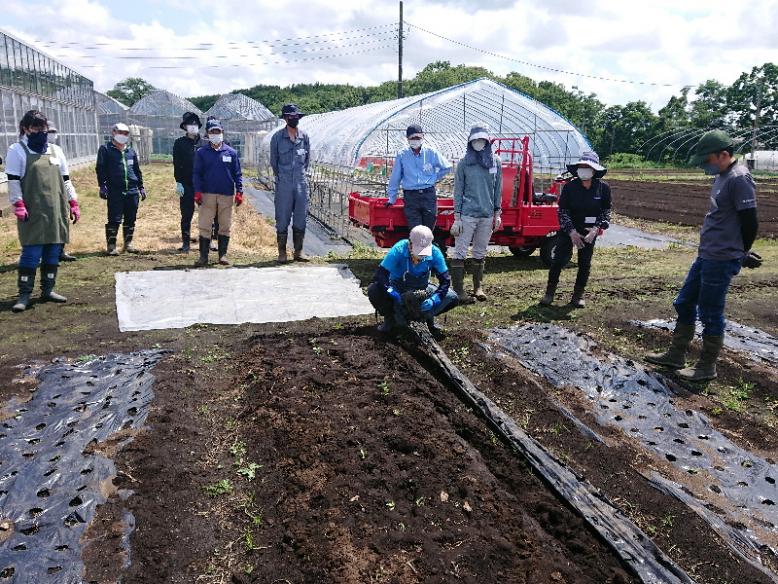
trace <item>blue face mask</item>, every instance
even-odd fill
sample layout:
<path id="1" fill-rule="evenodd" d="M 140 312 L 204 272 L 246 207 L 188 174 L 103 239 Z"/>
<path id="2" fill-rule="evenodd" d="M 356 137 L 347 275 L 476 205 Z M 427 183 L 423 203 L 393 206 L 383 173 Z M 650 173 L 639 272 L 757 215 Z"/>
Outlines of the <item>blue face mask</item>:
<path id="1" fill-rule="evenodd" d="M 31 150 L 37 153 L 42 154 L 46 152 L 47 148 L 47 132 L 39 132 L 37 133 L 32 133 L 28 135 L 28 145 Z"/>
<path id="2" fill-rule="evenodd" d="M 704 163 L 699 166 L 705 173 L 706 175 L 713 176 L 718 174 L 721 172 L 717 164 L 709 163 Z"/>

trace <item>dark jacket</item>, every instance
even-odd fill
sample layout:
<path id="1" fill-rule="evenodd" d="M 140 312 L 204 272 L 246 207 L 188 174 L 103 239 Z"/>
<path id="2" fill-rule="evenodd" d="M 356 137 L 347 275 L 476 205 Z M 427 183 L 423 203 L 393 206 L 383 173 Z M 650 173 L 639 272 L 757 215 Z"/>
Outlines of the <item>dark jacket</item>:
<path id="1" fill-rule="evenodd" d="M 236 192 L 243 192 L 242 173 L 237 152 L 230 146 L 223 144 L 217 149 L 208 144 L 198 149 L 195 156 L 193 175 L 194 192 L 219 194 L 231 196 Z"/>
<path id="2" fill-rule="evenodd" d="M 99 148 L 97 157 L 96 170 L 98 185 L 107 185 L 109 192 L 120 193 L 127 195 L 138 195 L 139 189 L 143 187 L 143 181 L 137 155 L 133 149 L 128 146 L 123 150 L 117 149 L 112 141 Z"/>
<path id="3" fill-rule="evenodd" d="M 559 202 L 558 214 L 561 232 L 569 233 L 575 229 L 580 235 L 585 236 L 588 228 L 595 227 L 606 230 L 610 224 L 612 203 L 610 186 L 600 179 L 593 179 L 590 189 L 585 189 L 579 178 L 574 178 L 563 187 Z"/>
<path id="4" fill-rule="evenodd" d="M 174 177 L 176 181 L 187 186 L 192 186 L 194 162 L 195 155 L 198 148 L 207 144 L 199 135 L 194 139 L 190 138 L 187 134 L 178 138 L 174 143 L 173 150 Z"/>

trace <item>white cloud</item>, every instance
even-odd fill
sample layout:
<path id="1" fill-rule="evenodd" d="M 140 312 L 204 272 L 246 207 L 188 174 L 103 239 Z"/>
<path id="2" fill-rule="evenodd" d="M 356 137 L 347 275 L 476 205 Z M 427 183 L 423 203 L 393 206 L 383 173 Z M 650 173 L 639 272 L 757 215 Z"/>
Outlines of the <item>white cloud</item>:
<path id="1" fill-rule="evenodd" d="M 390 26 L 397 21 L 397 2 L 311 0 L 304 3 L 273 0 L 243 0 L 240 4 L 201 0 L 136 0 L 130 5 L 98 0 L 32 0 L 3 7 L 11 30 L 26 39 L 42 37 L 55 43 L 44 49 L 94 80 L 97 88 L 105 91 L 127 76 L 142 76 L 155 85 L 186 96 L 219 93 L 260 83 L 345 82 L 368 85 L 395 78 L 397 57 Z M 549 71 L 475 51 L 410 28 L 405 51 L 404 74 L 408 79 L 432 60 L 483 66 L 501 75 L 513 70 L 538 80 L 547 79 L 595 93 L 609 105 L 642 98 L 657 109 L 684 85 L 694 85 L 712 78 L 729 84 L 743 71 L 768 61 L 778 61 L 778 0 L 765 0 L 742 7 L 727 0 L 653 0 L 650 4 L 607 0 L 592 0 L 585 4 L 568 0 L 501 0 L 480 4 L 458 0 L 405 0 L 405 16 L 409 22 L 467 44 L 523 61 L 587 75 L 654 82 L 658 86 L 617 83 Z M 307 44 L 266 45 L 260 41 L 325 34 L 382 25 L 387 28 L 309 39 Z M 192 51 L 200 43 L 215 43 L 210 50 Z M 33 22 L 26 19 L 31 8 L 37 13 Z M 125 59 L 133 54 L 151 59 Z"/>

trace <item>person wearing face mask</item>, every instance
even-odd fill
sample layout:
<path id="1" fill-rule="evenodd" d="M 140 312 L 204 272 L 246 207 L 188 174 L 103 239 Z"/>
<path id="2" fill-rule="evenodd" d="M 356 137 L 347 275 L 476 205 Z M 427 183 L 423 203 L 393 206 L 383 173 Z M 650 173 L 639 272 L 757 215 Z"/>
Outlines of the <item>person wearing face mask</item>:
<path id="1" fill-rule="evenodd" d="M 118 123 L 113 126 L 111 140 L 100 148 L 97 155 L 96 172 L 100 197 L 107 201 L 107 222 L 105 227 L 108 255 L 113 256 L 120 254 L 116 248 L 119 225 L 123 226 L 124 251 L 128 253 L 138 253 L 137 249 L 132 245 L 139 203 L 146 199 L 142 175 L 137 154 L 129 144 L 130 136 L 129 127 L 123 123 Z"/>
<path id="2" fill-rule="evenodd" d="M 309 136 L 298 127 L 299 121 L 305 114 L 294 104 L 287 104 L 282 107 L 281 117 L 286 123 L 285 127 L 280 129 L 272 136 L 270 146 L 270 162 L 275 178 L 275 193 L 274 198 L 278 253 L 278 263 L 288 262 L 286 248 L 290 221 L 292 226 L 294 252 L 293 260 L 303 262 L 308 261 L 303 255 L 303 248 L 306 224 L 308 201 L 308 184 L 306 174 L 309 168 L 311 155 Z"/>
<path id="3" fill-rule="evenodd" d="M 63 149 L 57 144 L 58 136 L 58 131 L 53 122 L 48 121 L 47 141 L 53 151 L 54 155 L 60 162 L 60 168 L 68 195 L 68 200 L 77 201 L 77 194 L 69 175 L 69 170 L 66 158 Z M 64 244 L 60 256 L 60 262 L 65 261 L 76 261 L 77 258 L 65 252 Z"/>
<path id="4" fill-rule="evenodd" d="M 453 286 L 461 304 L 469 304 L 474 301 L 464 291 L 465 261 L 471 244 L 473 260 L 472 271 L 475 298 L 482 301 L 487 299 L 482 287 L 483 275 L 488 244 L 493 232 L 500 229 L 501 223 L 502 183 L 502 166 L 499 158 L 493 154 L 486 127 L 476 126 L 470 130 L 466 154 L 457 164 L 454 187 L 454 202 L 455 220 L 449 233 L 455 237 L 455 247 L 451 265 L 451 274 Z"/>
<path id="5" fill-rule="evenodd" d="M 596 239 L 600 231 L 609 228 L 612 206 L 610 185 L 601 180 L 607 171 L 599 162 L 599 158 L 596 152 L 583 152 L 580 160 L 567 166 L 574 178 L 563 187 L 559 200 L 558 214 L 560 227 L 555 256 L 549 271 L 546 293 L 540 301 L 541 305 L 548 306 L 552 304 L 562 269 L 570 260 L 574 246 L 578 251 L 578 270 L 573 293 L 570 304 L 573 308 L 581 308 L 585 307 L 584 292 L 589 277 Z"/>
<path id="6" fill-rule="evenodd" d="M 408 146 L 397 154 L 389 181 L 387 206 L 394 205 L 398 197 L 399 189 L 402 185 L 404 204 L 404 212 L 409 231 L 418 225 L 424 225 L 434 231 L 437 215 L 437 200 L 435 184 L 453 169 L 451 163 L 431 146 L 424 144 L 423 129 L 417 124 L 412 124 L 406 130 Z"/>
<path id="7" fill-rule="evenodd" d="M 433 246 L 433 233 L 428 227 L 422 225 L 412 228 L 408 239 L 396 243 L 389 251 L 376 270 L 373 280 L 368 287 L 368 298 L 376 310 L 385 318 L 378 330 L 383 333 L 391 333 L 399 327 L 407 326 L 407 320 L 414 319 L 424 320 L 433 336 L 438 338 L 442 337 L 442 329 L 436 326 L 434 317 L 455 307 L 459 301 L 457 295 L 450 287 L 450 278 L 445 259 L 437 246 Z M 406 294 L 414 295 L 417 302 L 418 314 L 409 314 Z M 440 284 L 436 287 L 429 282 L 432 272 L 436 274 Z"/>
<path id="8" fill-rule="evenodd" d="M 735 158 L 733 141 L 723 130 L 705 132 L 693 149 L 689 164 L 699 166 L 708 175 L 715 177 L 712 185 L 709 211 L 705 217 L 701 231 L 698 253 L 673 304 L 678 315 L 670 347 L 666 351 L 646 354 L 645 358 L 648 362 L 676 369 L 679 377 L 688 381 L 707 381 L 717 377 L 716 363 L 724 343 L 725 321 L 724 310 L 729 286 L 733 277 L 737 275 L 742 267 L 753 269 L 762 265 L 761 257 L 750 250 L 758 232 L 758 225 L 755 183 L 747 167 Z M 699 360 L 692 367 L 686 367 L 686 353 L 695 335 L 696 321 L 698 317 L 702 324 L 702 349 Z"/>
<path id="9" fill-rule="evenodd" d="M 192 112 L 185 112 L 182 117 L 180 128 L 186 132 L 174 142 L 173 153 L 174 176 L 176 183 L 176 191 L 179 196 L 179 203 L 181 215 L 181 235 L 182 245 L 179 251 L 186 253 L 190 252 L 191 225 L 195 207 L 194 197 L 193 174 L 194 160 L 196 151 L 206 143 L 200 136 L 201 121 L 198 115 Z"/>
<path id="10" fill-rule="evenodd" d="M 69 241 L 69 219 L 76 223 L 81 216 L 77 200 L 70 198 L 63 176 L 63 163 L 47 140 L 48 121 L 40 111 L 32 110 L 25 113 L 20 123 L 20 140 L 9 148 L 6 160 L 9 200 L 14 208 L 19 238 L 22 248 L 18 270 L 18 299 L 11 309 L 15 312 L 21 312 L 27 309 L 34 286 L 37 267 L 41 265 L 41 300 L 62 303 L 67 299 L 54 291 L 62 246 Z"/>
<path id="11" fill-rule="evenodd" d="M 195 203 L 200 207 L 198 223 L 199 229 L 199 257 L 194 267 L 202 267 L 207 265 L 214 219 L 218 216 L 218 260 L 221 265 L 230 265 L 227 256 L 231 227 L 233 201 L 236 207 L 243 203 L 243 195 L 242 172 L 237 151 L 224 143 L 223 127 L 217 118 L 209 118 L 206 123 L 206 132 L 210 143 L 197 150 L 194 161 L 193 175 L 194 197 Z"/>

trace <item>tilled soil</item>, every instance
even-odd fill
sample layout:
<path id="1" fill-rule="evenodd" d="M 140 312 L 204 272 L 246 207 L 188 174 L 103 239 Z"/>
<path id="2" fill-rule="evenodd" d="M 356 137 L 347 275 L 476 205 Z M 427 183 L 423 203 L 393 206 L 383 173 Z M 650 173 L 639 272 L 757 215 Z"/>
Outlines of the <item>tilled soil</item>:
<path id="1" fill-rule="evenodd" d="M 620 180 L 607 181 L 614 192 L 614 207 L 620 214 L 635 218 L 696 226 L 700 226 L 710 207 L 710 184 L 700 184 Z M 764 189 L 760 191 L 760 183 L 756 183 L 761 237 L 778 237 L 778 198 L 773 185 L 765 185 Z"/>
<path id="2" fill-rule="evenodd" d="M 534 476 L 528 466 L 485 429 L 485 425 L 459 403 L 453 395 L 401 349 L 359 331 L 335 332 L 315 336 L 262 336 L 241 364 L 247 386 L 241 424 L 250 459 L 263 465 L 253 493 L 254 504 L 263 511 L 264 527 L 252 537 L 257 550 L 245 582 L 505 582 L 543 582 L 594 583 L 635 581 L 580 519 Z"/>

